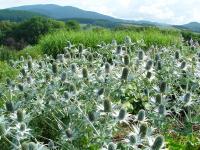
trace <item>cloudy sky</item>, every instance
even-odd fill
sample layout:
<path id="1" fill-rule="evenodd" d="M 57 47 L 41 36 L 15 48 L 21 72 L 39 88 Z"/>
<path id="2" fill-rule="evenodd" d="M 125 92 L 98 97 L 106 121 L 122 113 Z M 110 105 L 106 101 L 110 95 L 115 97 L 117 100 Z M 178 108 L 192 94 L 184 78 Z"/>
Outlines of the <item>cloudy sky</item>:
<path id="1" fill-rule="evenodd" d="M 24 5 L 39 4 L 56 4 L 66 6 L 68 5 L 77 7 L 83 9 L 93 11 L 119 18 L 134 20 L 146 20 L 159 22 L 163 23 L 178 24 L 182 24 L 187 23 L 192 21 L 196 21 L 200 22 L 200 0 L 0 0 L 0 9 L 11 7 Z"/>

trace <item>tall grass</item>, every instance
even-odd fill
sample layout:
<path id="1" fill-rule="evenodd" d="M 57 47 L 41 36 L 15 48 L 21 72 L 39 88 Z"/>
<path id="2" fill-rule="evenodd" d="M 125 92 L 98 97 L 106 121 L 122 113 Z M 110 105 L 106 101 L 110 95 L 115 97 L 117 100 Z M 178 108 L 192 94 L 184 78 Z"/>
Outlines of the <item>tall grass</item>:
<path id="1" fill-rule="evenodd" d="M 180 40 L 180 35 L 178 32 L 171 34 L 173 33 L 164 32 L 160 30 L 156 29 L 157 30 L 151 29 L 146 30 L 137 32 L 131 31 L 119 31 L 101 30 L 93 31 L 95 30 L 89 31 L 78 31 L 80 32 L 72 31 L 68 31 L 62 30 L 45 36 L 40 39 L 39 44 L 42 50 L 45 54 L 54 55 L 54 56 L 62 51 L 65 46 L 66 42 L 68 40 L 75 44 L 81 43 L 88 47 L 95 48 L 97 44 L 98 44 L 103 41 L 107 43 L 109 43 L 112 39 L 116 39 L 119 43 L 123 43 L 125 36 L 130 36 L 133 42 L 143 39 L 145 41 L 146 47 L 146 48 L 156 43 L 158 46 L 162 46 L 179 45 L 181 41 Z"/>

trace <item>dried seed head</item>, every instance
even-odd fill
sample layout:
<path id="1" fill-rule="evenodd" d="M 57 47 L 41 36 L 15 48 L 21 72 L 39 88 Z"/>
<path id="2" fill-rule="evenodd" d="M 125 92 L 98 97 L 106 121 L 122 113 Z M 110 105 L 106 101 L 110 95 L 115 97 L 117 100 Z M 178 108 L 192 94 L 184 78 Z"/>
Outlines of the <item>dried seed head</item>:
<path id="1" fill-rule="evenodd" d="M 140 121 L 144 121 L 145 119 L 145 110 L 141 109 L 138 113 L 138 115 L 137 120 Z"/>
<path id="2" fill-rule="evenodd" d="M 25 131 L 26 127 L 26 124 L 25 123 L 21 123 L 20 126 L 20 131 L 23 131 L 21 132 Z"/>
<path id="3" fill-rule="evenodd" d="M 183 60 L 180 66 L 181 69 L 184 69 L 186 66 L 186 62 L 184 61 Z"/>
<path id="4" fill-rule="evenodd" d="M 67 73 L 65 72 L 64 71 L 61 75 L 61 81 L 64 82 L 65 81 L 67 77 Z"/>
<path id="5" fill-rule="evenodd" d="M 124 63 L 125 65 L 129 65 L 130 62 L 129 55 L 125 54 L 127 55 L 124 55 Z"/>
<path id="6" fill-rule="evenodd" d="M 158 113 L 161 115 L 165 115 L 166 111 L 166 107 L 162 104 L 160 104 L 158 108 Z"/>
<path id="7" fill-rule="evenodd" d="M 82 74 L 83 78 L 88 78 L 88 72 L 87 68 L 83 68 L 82 70 Z"/>
<path id="8" fill-rule="evenodd" d="M 65 132 L 67 137 L 70 138 L 72 138 L 73 134 L 71 129 L 69 127 Z"/>
<path id="9" fill-rule="evenodd" d="M 127 80 L 129 72 L 129 69 L 126 67 L 124 67 L 122 72 L 121 79 L 123 80 Z"/>
<path id="10" fill-rule="evenodd" d="M 167 88 L 167 83 L 163 81 L 160 83 L 160 91 L 161 93 L 165 93 Z"/>
<path id="11" fill-rule="evenodd" d="M 136 144 L 137 140 L 136 136 L 135 135 L 131 135 L 129 138 L 129 140 L 132 145 Z"/>
<path id="12" fill-rule="evenodd" d="M 138 58 L 139 60 L 143 60 L 144 58 L 144 51 L 142 50 L 141 49 L 138 53 Z"/>
<path id="13" fill-rule="evenodd" d="M 107 61 L 105 64 L 105 73 L 108 73 L 106 74 L 110 73 L 110 65 Z"/>
<path id="14" fill-rule="evenodd" d="M 190 101 L 191 97 L 191 93 L 186 93 L 184 96 L 183 100 L 186 104 L 187 103 Z"/>
<path id="15" fill-rule="evenodd" d="M 4 135 L 5 135 L 6 131 L 5 124 L 4 123 L 0 123 L 0 137 Z"/>
<path id="16" fill-rule="evenodd" d="M 142 139 L 143 138 L 146 136 L 148 127 L 146 123 L 142 123 L 140 126 L 139 133 Z"/>
<path id="17" fill-rule="evenodd" d="M 17 120 L 18 122 L 22 122 L 24 119 L 24 114 L 23 110 L 17 110 Z"/>
<path id="18" fill-rule="evenodd" d="M 89 113 L 88 111 L 88 117 L 89 121 L 94 122 L 96 120 L 95 113 L 94 111 L 90 111 Z"/>
<path id="19" fill-rule="evenodd" d="M 14 106 L 13 102 L 9 101 L 6 102 L 6 107 L 7 111 L 12 112 L 14 112 Z"/>
<path id="20" fill-rule="evenodd" d="M 116 145 L 112 142 L 108 144 L 108 150 L 116 150 Z"/>
<path id="21" fill-rule="evenodd" d="M 150 70 L 152 68 L 153 62 L 152 60 L 148 60 L 145 68 L 146 70 Z"/>
<path id="22" fill-rule="evenodd" d="M 54 62 L 52 65 L 52 70 L 54 74 L 57 74 L 58 72 L 58 67 L 57 63 Z"/>
<path id="23" fill-rule="evenodd" d="M 180 54 L 179 51 L 176 51 L 175 54 L 175 59 L 179 60 L 178 59 L 180 58 Z"/>
<path id="24" fill-rule="evenodd" d="M 152 75 L 152 73 L 148 71 L 146 75 L 146 78 L 150 79 Z"/>
<path id="25" fill-rule="evenodd" d="M 103 94 L 105 90 L 104 88 L 100 88 L 97 92 L 98 97 L 99 96 Z"/>
<path id="26" fill-rule="evenodd" d="M 30 71 L 32 68 L 32 61 L 29 60 L 28 63 L 28 70 Z"/>
<path id="27" fill-rule="evenodd" d="M 162 98 L 161 94 L 157 94 L 155 99 L 157 104 L 160 104 L 162 100 Z"/>
<path id="28" fill-rule="evenodd" d="M 160 135 L 158 136 L 157 136 L 151 148 L 153 149 L 151 150 L 160 150 L 162 147 L 164 143 L 164 137 Z"/>
<path id="29" fill-rule="evenodd" d="M 18 84 L 18 88 L 20 91 L 24 91 L 24 86 L 22 84 Z"/>
<path id="30" fill-rule="evenodd" d="M 110 100 L 106 99 L 104 101 L 104 105 L 103 103 L 104 107 L 104 112 L 111 112 L 112 110 L 112 105 Z"/>
<path id="31" fill-rule="evenodd" d="M 121 120 L 125 119 L 126 114 L 126 110 L 123 108 L 121 108 L 118 115 L 118 119 Z"/>

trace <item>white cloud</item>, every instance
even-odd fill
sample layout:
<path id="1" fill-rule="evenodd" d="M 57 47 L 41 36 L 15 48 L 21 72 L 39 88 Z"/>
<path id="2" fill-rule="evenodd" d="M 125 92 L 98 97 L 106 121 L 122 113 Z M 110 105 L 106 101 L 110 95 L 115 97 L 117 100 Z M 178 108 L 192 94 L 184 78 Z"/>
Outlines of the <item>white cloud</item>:
<path id="1" fill-rule="evenodd" d="M 178 24 L 186 23 L 192 21 L 200 21 L 200 0 L 47 0 L 0 0 L 0 8 L 5 8 L 23 5 L 40 4 L 47 4 L 45 3 L 64 5 L 69 5 L 81 8 L 87 10 L 94 11 L 105 14 L 120 18 L 135 20 L 147 20 L 161 22 L 165 23 Z"/>

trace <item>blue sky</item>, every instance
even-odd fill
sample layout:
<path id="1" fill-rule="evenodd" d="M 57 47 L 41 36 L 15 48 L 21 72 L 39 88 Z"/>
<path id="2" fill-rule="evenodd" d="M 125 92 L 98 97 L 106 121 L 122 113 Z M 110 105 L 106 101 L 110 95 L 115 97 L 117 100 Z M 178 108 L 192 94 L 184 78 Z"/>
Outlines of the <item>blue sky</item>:
<path id="1" fill-rule="evenodd" d="M 68 5 L 77 7 L 83 9 L 93 11 L 119 18 L 134 20 L 146 20 L 159 22 L 163 23 L 178 24 L 182 24 L 194 21 L 200 22 L 200 0 L 0 0 L 0 9 L 11 7 L 24 5 L 39 4 L 56 4 L 66 6 Z"/>

